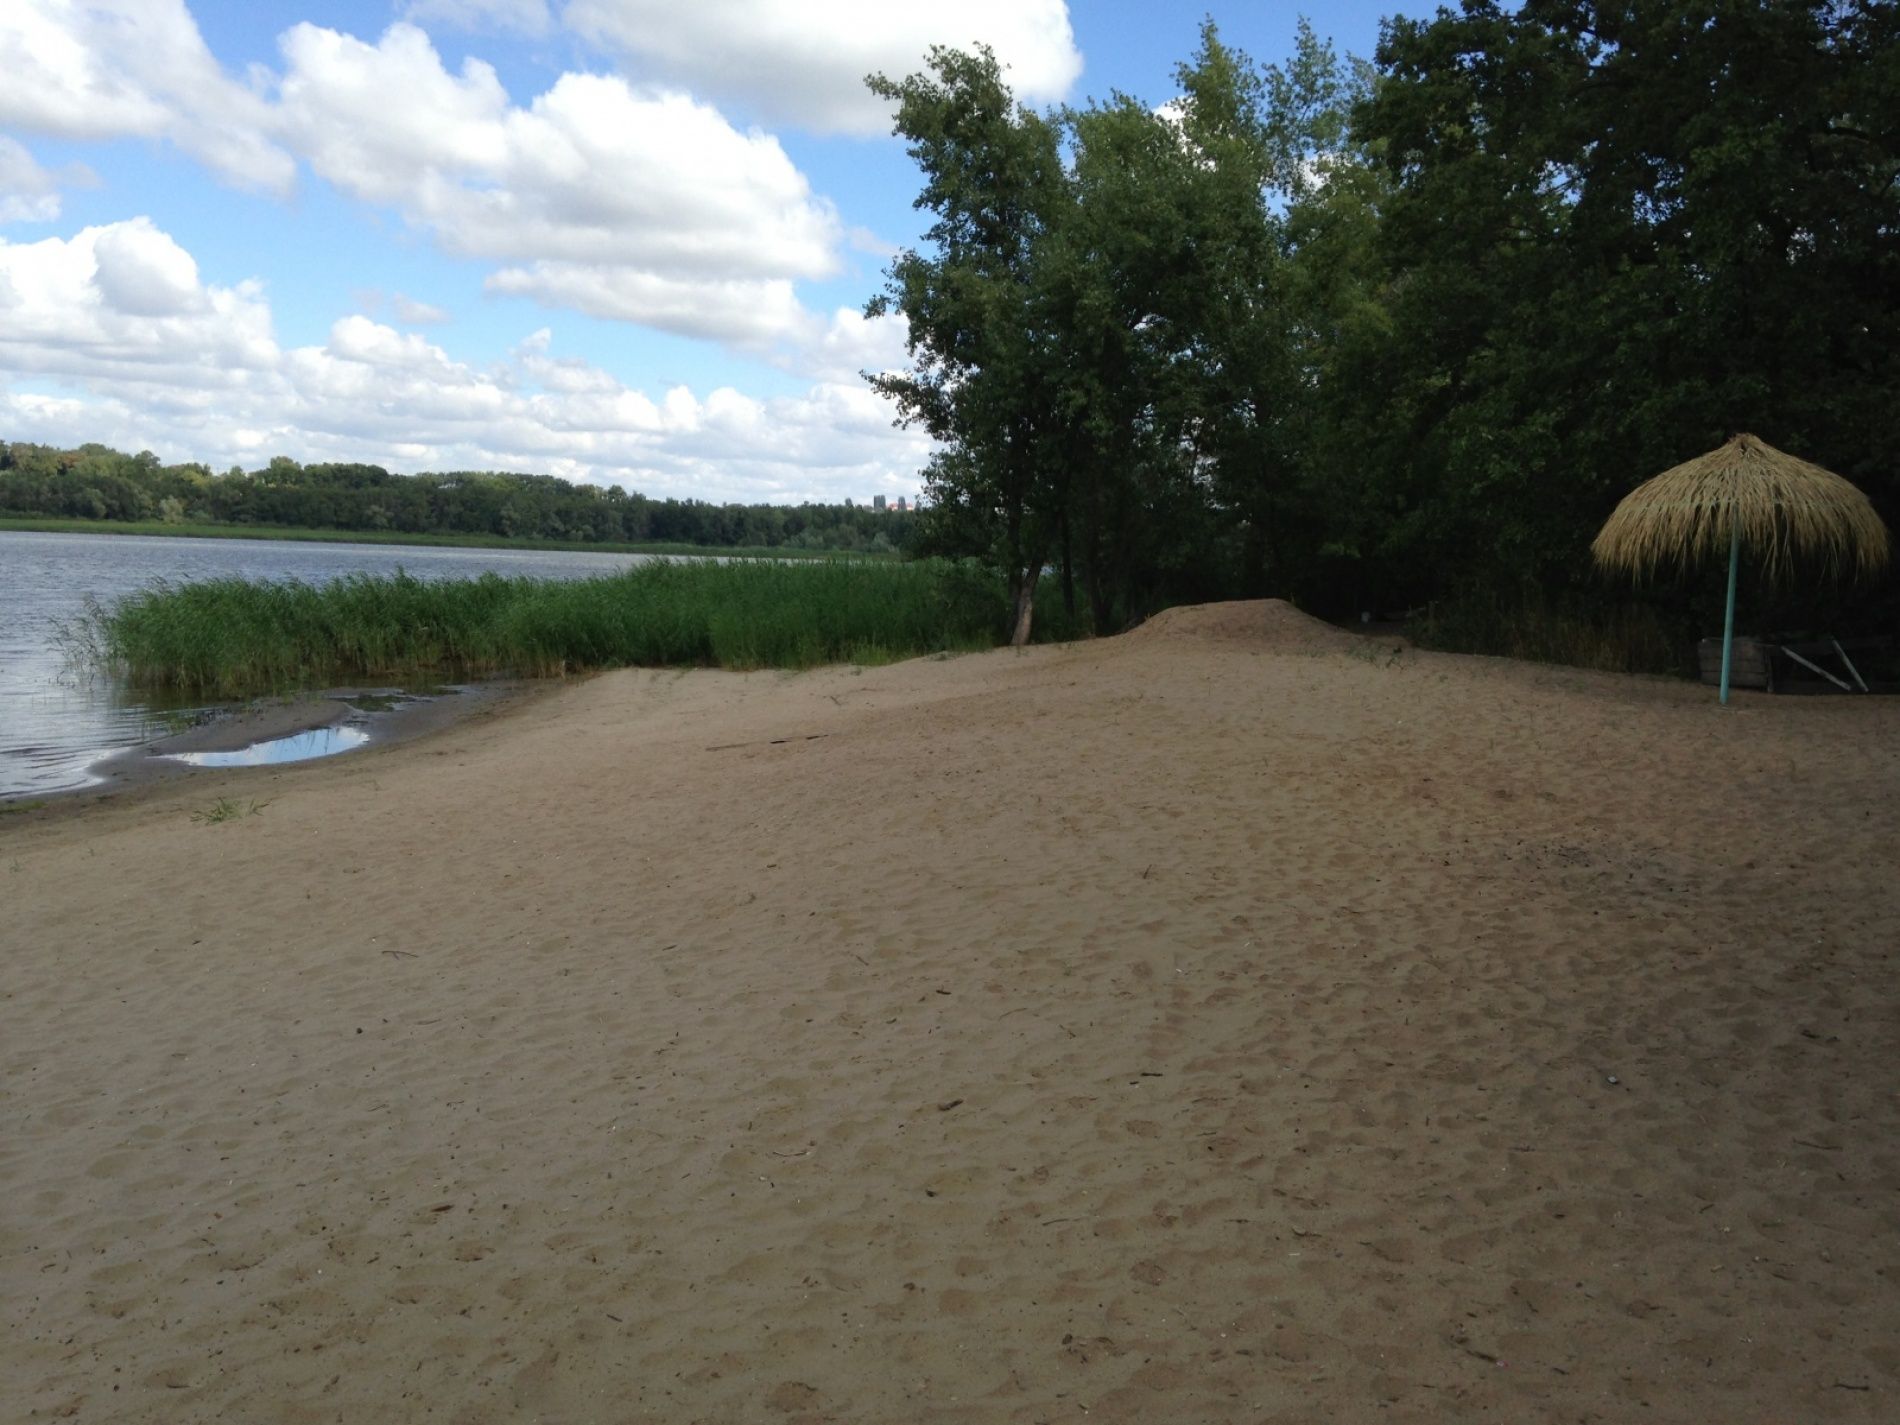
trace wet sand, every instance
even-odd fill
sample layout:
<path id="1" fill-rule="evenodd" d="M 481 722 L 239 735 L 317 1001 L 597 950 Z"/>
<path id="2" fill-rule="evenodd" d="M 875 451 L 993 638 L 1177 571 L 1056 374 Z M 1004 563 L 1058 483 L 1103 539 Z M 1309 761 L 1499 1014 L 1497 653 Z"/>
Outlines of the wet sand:
<path id="1" fill-rule="evenodd" d="M 407 744 L 289 768 L 199 774 L 101 803 L 1 818 L 0 1418 L 99 1421 L 1886 1421 L 1900 1415 L 1900 877 L 1900 702 L 1742 695 L 1726 713 L 1702 687 L 1401 651 L 1259 604 L 1176 611 L 1116 641 L 801 675 L 631 671 L 585 679 Z M 215 825 L 191 816 L 221 796 L 263 808 Z"/>
<path id="2" fill-rule="evenodd" d="M 512 679 L 498 679 L 417 693 L 385 688 L 341 688 L 266 698 L 220 711 L 199 724 L 100 759 L 88 770 L 98 781 L 67 790 L 0 801 L 0 809 L 31 802 L 30 811 L 56 807 L 63 811 L 138 788 L 203 775 L 177 754 L 235 752 L 313 731 L 347 726 L 366 734 L 369 746 L 389 746 L 439 731 L 465 718 L 488 716 L 507 705 L 541 695 L 545 687 Z"/>

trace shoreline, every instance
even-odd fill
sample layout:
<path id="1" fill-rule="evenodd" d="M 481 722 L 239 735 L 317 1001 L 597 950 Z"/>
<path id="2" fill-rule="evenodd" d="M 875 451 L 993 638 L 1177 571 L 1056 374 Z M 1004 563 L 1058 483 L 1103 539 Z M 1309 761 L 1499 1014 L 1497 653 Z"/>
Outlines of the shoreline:
<path id="1" fill-rule="evenodd" d="M 246 780 L 363 758 L 446 732 L 470 720 L 490 718 L 531 704 L 569 679 L 496 679 L 446 685 L 437 693 L 418 695 L 381 687 L 340 687 L 254 700 L 233 706 L 187 729 L 102 755 L 87 768 L 98 780 L 74 787 L 0 797 L 0 828 L 67 817 L 102 804 L 120 803 L 195 780 L 231 778 L 240 793 Z M 174 753 L 233 752 L 305 732 L 343 725 L 359 727 L 370 735 L 365 744 L 331 754 L 252 766 L 197 766 L 169 757 Z M 393 694 L 401 699 L 396 707 L 366 710 L 358 704 Z M 230 791 L 221 779 L 214 791 Z"/>

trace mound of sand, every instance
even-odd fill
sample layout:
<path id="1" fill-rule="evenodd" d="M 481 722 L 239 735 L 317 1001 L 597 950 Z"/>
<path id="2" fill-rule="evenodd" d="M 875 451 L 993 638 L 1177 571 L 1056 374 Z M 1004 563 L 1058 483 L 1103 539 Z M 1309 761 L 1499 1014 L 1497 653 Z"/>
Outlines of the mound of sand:
<path id="1" fill-rule="evenodd" d="M 1364 645 L 1362 637 L 1304 613 L 1282 599 L 1222 602 L 1172 608 L 1159 613 L 1123 637 L 1133 642 L 1199 640 L 1243 644 L 1258 651 L 1310 653 L 1347 650 Z"/>

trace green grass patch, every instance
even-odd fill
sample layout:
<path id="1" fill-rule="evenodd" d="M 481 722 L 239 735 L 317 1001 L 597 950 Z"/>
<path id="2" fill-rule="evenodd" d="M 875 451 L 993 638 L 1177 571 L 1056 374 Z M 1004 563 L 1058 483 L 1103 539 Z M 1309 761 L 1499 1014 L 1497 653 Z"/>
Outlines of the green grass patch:
<path id="1" fill-rule="evenodd" d="M 998 583 L 971 568 L 944 562 L 901 563 L 837 559 L 818 563 L 665 561 L 608 576 L 571 581 L 500 577 L 435 581 L 358 573 L 324 585 L 232 579 L 157 586 L 92 612 L 70 635 L 82 657 L 143 687 L 223 697 L 305 686 L 435 675 L 549 675 L 622 665 L 805 668 L 832 662 L 878 663 L 930 653 L 992 647 L 1006 636 L 1007 610 Z"/>
<path id="2" fill-rule="evenodd" d="M 446 547 L 590 553 L 660 554 L 693 557 L 796 559 L 838 558 L 837 552 L 786 547 L 718 547 L 673 543 L 623 543 L 514 538 L 481 534 L 432 534 L 241 524 L 201 524 L 0 516 L 0 531 L 91 534 L 186 538 L 229 538 L 423 547 Z M 865 559 L 894 559 L 895 555 L 862 553 L 851 557 Z"/>
<path id="3" fill-rule="evenodd" d="M 221 798 L 206 808 L 193 812 L 191 818 L 194 823 L 211 825 L 258 814 L 270 803 L 254 801 L 245 804 L 235 799 Z"/>

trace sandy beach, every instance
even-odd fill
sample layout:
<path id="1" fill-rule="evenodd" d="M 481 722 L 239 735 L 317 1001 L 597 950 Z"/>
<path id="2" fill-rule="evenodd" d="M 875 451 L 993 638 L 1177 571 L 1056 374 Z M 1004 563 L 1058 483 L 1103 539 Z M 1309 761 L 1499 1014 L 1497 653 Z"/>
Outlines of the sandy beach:
<path id="1" fill-rule="evenodd" d="M 112 1422 L 769 1422 L 1893 1421 L 1900 1397 L 1900 701 L 1742 694 L 1724 711 L 1705 687 L 1415 652 L 1322 626 L 1280 604 L 1179 609 L 1118 640 L 804 674 L 626 671 L 576 680 L 411 742 L 299 767 L 189 776 L 103 801 L 0 818 L 0 1310 L 0 1420 Z M 259 809 L 215 825 L 193 817 L 222 796 Z"/>

